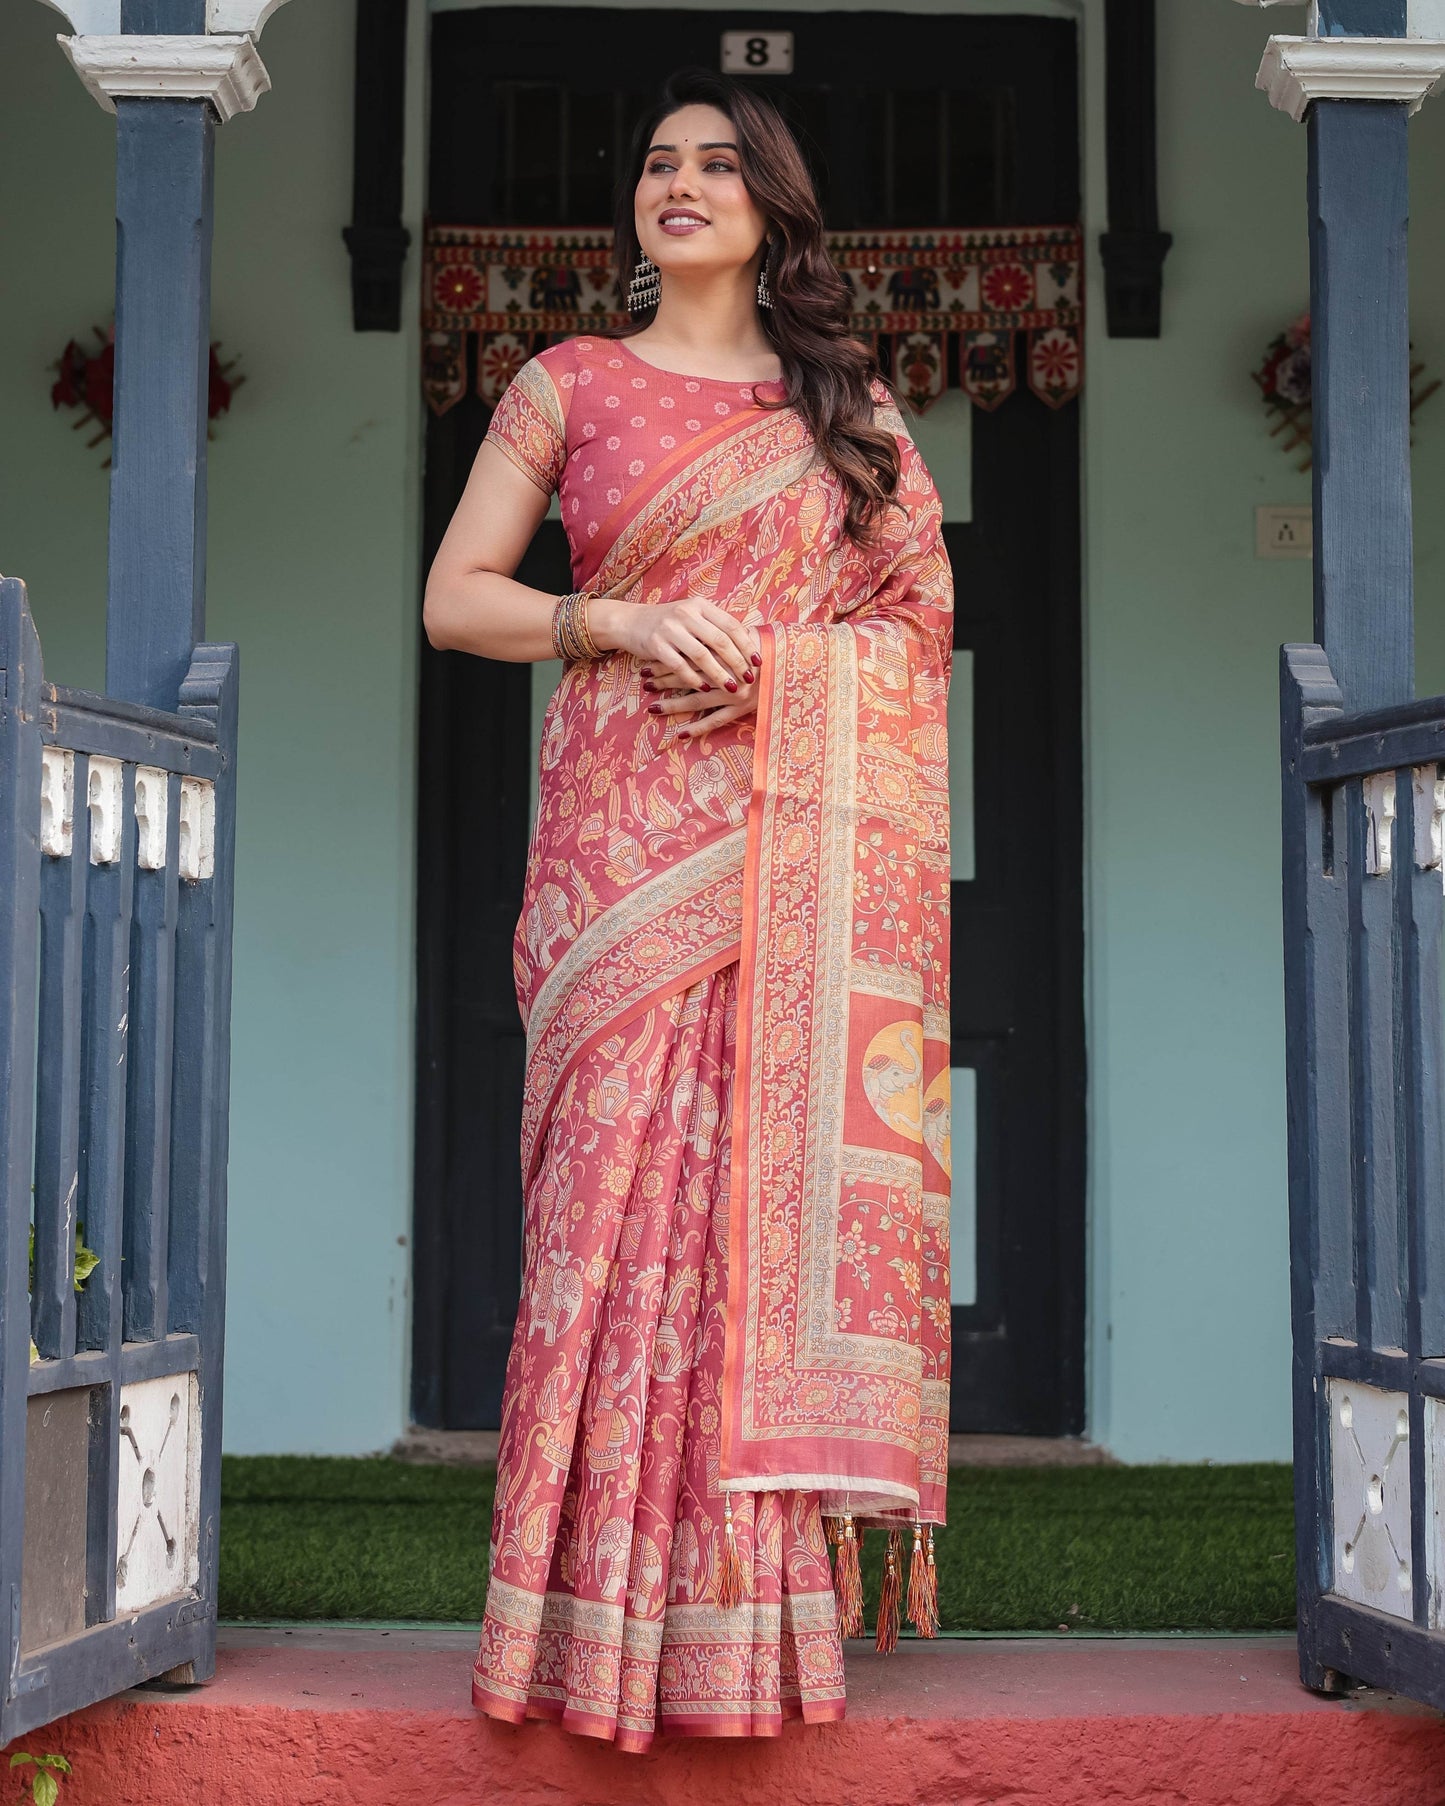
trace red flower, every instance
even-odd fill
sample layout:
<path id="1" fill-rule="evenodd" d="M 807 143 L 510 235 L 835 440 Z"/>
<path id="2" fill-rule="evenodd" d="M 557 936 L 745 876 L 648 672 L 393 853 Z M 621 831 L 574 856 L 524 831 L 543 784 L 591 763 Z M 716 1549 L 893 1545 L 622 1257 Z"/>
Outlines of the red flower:
<path id="1" fill-rule="evenodd" d="M 990 308 L 1000 311 L 1012 311 L 1028 307 L 1033 301 L 1034 287 L 1031 272 L 1020 263 L 1004 263 L 991 266 L 983 274 L 981 286 L 984 300 Z"/>
<path id="2" fill-rule="evenodd" d="M 59 361 L 59 377 L 51 391 L 52 407 L 58 409 L 61 405 L 72 406 L 80 404 L 85 377 L 86 357 L 76 341 L 71 340 L 67 345 Z"/>
<path id="3" fill-rule="evenodd" d="M 482 297 L 483 285 L 477 271 L 465 265 L 445 265 L 438 270 L 434 283 L 434 293 L 438 307 L 446 311 L 463 313 L 471 311 Z"/>
<path id="4" fill-rule="evenodd" d="M 221 413 L 229 410 L 234 386 L 222 373 L 215 348 L 210 349 L 208 381 L 208 419 L 214 419 Z"/>

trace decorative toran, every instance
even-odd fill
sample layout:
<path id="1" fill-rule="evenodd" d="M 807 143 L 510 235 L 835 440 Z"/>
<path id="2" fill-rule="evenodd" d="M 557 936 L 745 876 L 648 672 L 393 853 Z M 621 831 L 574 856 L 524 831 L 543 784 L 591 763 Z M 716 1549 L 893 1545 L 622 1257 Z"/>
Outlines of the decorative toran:
<path id="1" fill-rule="evenodd" d="M 982 409 L 997 408 L 1017 387 L 1020 360 L 1028 387 L 1049 406 L 1060 407 L 1076 398 L 1082 382 L 1082 233 L 1077 226 L 915 232 L 875 231 L 830 233 L 827 246 L 854 293 L 853 330 L 874 343 L 900 392 L 916 408 L 925 409 L 949 388 L 957 387 Z M 476 338 L 476 388 L 484 401 L 494 404 L 518 369 L 537 349 L 587 330 L 617 329 L 629 318 L 618 306 L 612 271 L 612 236 L 609 230 L 500 229 L 431 225 L 425 235 L 423 307 L 423 384 L 429 406 L 441 415 L 467 391 L 467 337 Z"/>

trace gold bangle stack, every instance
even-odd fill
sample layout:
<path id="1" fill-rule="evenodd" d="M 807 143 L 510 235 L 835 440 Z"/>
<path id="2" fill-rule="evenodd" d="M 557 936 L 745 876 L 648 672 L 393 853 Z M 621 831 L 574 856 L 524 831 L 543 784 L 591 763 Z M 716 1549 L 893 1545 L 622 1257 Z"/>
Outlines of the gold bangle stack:
<path id="1" fill-rule="evenodd" d="M 587 616 L 588 595 L 582 591 L 561 595 L 554 609 L 552 624 L 552 640 L 557 657 L 565 662 L 599 658 L 603 653 L 590 634 Z"/>

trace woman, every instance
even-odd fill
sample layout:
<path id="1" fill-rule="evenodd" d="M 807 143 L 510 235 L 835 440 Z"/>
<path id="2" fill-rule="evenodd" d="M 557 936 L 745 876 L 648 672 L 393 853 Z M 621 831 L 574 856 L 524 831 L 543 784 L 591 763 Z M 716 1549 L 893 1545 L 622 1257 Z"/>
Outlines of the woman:
<path id="1" fill-rule="evenodd" d="M 517 990 L 528 1039 L 522 1134 L 525 1211 L 524 1294 L 505 1384 L 487 1603 L 472 1697 L 496 1718 L 544 1717 L 642 1751 L 658 1729 L 692 1735 L 776 1735 L 785 1716 L 835 1720 L 845 1709 L 841 1636 L 862 1631 L 856 1541 L 864 1520 L 890 1526 L 879 1645 L 895 1639 L 904 1558 L 898 1531 L 912 1525 L 909 1617 L 931 1631 L 931 1526 L 944 1520 L 948 1324 L 948 844 L 945 707 L 951 666 L 951 584 L 936 493 L 866 348 L 848 335 L 848 291 L 825 253 L 819 206 L 798 147 L 772 105 L 722 78 L 689 71 L 642 123 L 616 221 L 618 271 L 639 331 L 554 345 L 530 361 L 503 395 L 429 579 L 424 617 L 431 644 L 509 660 L 565 659 L 542 729 L 540 799 L 515 946 Z M 575 593 L 557 599 L 511 578 L 555 490 L 571 549 Z M 836 1597 L 823 1514 L 838 1543 Z"/>

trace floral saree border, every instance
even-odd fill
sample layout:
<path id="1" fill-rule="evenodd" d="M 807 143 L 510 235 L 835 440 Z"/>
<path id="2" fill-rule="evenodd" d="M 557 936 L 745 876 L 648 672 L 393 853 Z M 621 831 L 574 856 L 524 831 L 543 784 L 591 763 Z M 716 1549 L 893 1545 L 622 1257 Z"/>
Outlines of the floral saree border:
<path id="1" fill-rule="evenodd" d="M 736 1088 L 733 1123 L 728 1332 L 724 1367 L 722 1472 L 725 1488 L 788 1486 L 822 1491 L 825 1509 L 886 1516 L 922 1510 L 940 1521 L 946 1472 L 946 1381 L 928 1373 L 918 1336 L 855 1329 L 836 1315 L 842 1200 L 860 1185 L 882 1200 L 917 1248 L 947 1246 L 947 1191 L 925 1176 L 925 1156 L 887 1128 L 859 1143 L 868 1117 L 848 1110 L 859 1081 L 850 1068 L 871 1000 L 915 1027 L 919 1053 L 931 1044 L 934 1075 L 948 1064 L 946 999 L 925 998 L 924 972 L 854 958 L 857 837 L 870 825 L 911 837 L 920 860 L 936 847 L 938 802 L 921 782 L 893 787 L 866 765 L 886 766 L 887 734 L 870 732 L 875 715 L 860 718 L 863 690 L 858 627 L 838 622 L 814 626 L 772 624 L 759 629 L 766 638 L 745 865 Z"/>

